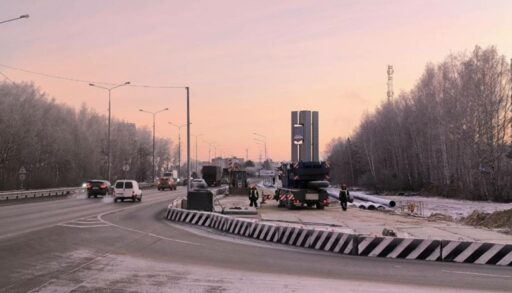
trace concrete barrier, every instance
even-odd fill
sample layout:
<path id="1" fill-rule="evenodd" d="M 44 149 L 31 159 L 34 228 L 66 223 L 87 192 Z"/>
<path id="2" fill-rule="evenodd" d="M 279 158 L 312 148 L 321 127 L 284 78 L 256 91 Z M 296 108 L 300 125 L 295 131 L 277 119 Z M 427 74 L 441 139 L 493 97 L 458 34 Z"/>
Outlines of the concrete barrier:
<path id="1" fill-rule="evenodd" d="M 512 244 L 506 244 L 484 243 L 479 242 L 457 241 L 442 241 L 442 260 L 448 262 L 469 263 L 484 264 L 499 265 L 512 266 Z"/>
<path id="2" fill-rule="evenodd" d="M 180 222 L 207 227 L 223 232 L 264 241 L 293 246 L 342 254 L 372 257 L 454 262 L 512 266 L 512 245 L 485 243 L 406 238 L 384 237 L 373 237 L 339 232 L 332 230 L 317 229 L 305 227 L 288 226 L 248 219 L 230 217 L 226 215 L 209 212 L 196 211 L 177 208 L 177 203 L 173 202 L 169 205 L 166 218 L 171 221 Z"/>

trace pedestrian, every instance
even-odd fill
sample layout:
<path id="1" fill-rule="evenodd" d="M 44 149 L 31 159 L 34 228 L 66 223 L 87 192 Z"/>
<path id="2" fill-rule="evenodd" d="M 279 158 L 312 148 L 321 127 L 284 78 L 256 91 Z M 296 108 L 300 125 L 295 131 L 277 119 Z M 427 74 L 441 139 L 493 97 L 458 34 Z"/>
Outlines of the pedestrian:
<path id="1" fill-rule="evenodd" d="M 257 201 L 259 197 L 259 194 L 257 188 L 256 190 L 256 186 L 253 185 L 249 193 L 250 207 L 253 207 L 258 208 L 258 204 Z"/>
<path id="2" fill-rule="evenodd" d="M 349 192 L 346 185 L 344 184 L 342 184 L 341 189 L 339 193 L 339 199 L 342 210 L 345 211 L 347 210 L 347 204 L 349 196 Z"/>

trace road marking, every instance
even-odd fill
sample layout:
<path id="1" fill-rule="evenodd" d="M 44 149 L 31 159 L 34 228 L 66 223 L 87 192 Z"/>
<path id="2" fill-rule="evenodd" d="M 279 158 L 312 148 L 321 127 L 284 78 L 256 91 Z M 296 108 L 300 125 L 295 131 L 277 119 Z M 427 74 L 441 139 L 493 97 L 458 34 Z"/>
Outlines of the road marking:
<path id="1" fill-rule="evenodd" d="M 108 227 L 111 226 L 107 224 L 95 225 L 88 225 L 82 226 L 82 225 L 64 224 L 59 224 L 58 226 L 66 227 L 81 228 L 89 228 L 104 227 Z"/>
<path id="2" fill-rule="evenodd" d="M 471 272 L 459 271 L 441 270 L 444 272 L 461 274 L 472 275 L 482 276 L 489 277 L 506 278 L 512 278 L 512 275 L 501 275 L 491 274 L 479 273 Z"/>
<path id="3" fill-rule="evenodd" d="M 164 240 L 171 241 L 179 243 L 191 245 L 202 246 L 202 245 L 198 243 L 181 240 L 172 238 L 170 238 L 152 233 L 139 230 L 123 226 L 118 225 L 107 221 L 102 218 L 105 215 L 116 212 L 119 212 L 119 210 L 115 210 L 117 211 L 111 211 L 100 214 L 97 216 L 98 220 L 104 223 L 105 224 L 113 226 L 122 229 L 134 232 Z"/>

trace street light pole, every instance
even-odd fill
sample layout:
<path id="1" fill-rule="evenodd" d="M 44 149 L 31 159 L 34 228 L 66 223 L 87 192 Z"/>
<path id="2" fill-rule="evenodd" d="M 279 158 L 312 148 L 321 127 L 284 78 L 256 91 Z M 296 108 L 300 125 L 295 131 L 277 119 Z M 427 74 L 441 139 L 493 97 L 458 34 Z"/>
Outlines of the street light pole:
<path id="1" fill-rule="evenodd" d="M 109 91 L 108 92 L 108 140 L 107 145 L 108 143 L 107 149 L 108 147 L 107 162 L 107 173 L 108 181 L 111 181 L 111 91 L 122 86 L 129 85 L 130 83 L 128 80 L 127 82 L 120 84 L 117 85 L 109 88 L 97 85 L 93 83 L 89 83 L 89 86 L 95 87 Z"/>
<path id="2" fill-rule="evenodd" d="M 267 140 L 266 136 L 255 132 L 253 134 L 262 138 L 263 138 L 264 145 L 264 149 L 265 159 L 266 160 L 268 159 L 267 154 Z"/>
<path id="3" fill-rule="evenodd" d="M 2 21 L 0 21 L 0 25 L 1 24 L 17 20 L 27 18 L 29 18 L 29 15 L 27 14 L 23 14 L 25 15 L 20 15 L 19 17 L 15 18 Z"/>
<path id="4" fill-rule="evenodd" d="M 190 138 L 190 91 L 188 86 L 184 88 L 186 88 L 187 104 L 187 198 L 190 188 Z"/>
<path id="5" fill-rule="evenodd" d="M 153 138 L 152 163 L 153 173 L 152 171 L 153 182 L 154 182 L 156 177 L 155 174 L 156 170 L 155 165 L 155 137 L 156 125 L 155 127 L 156 114 L 169 110 L 166 108 L 155 112 L 152 112 L 141 109 L 139 109 L 140 112 L 144 112 L 150 114 L 152 114 L 153 118 Z"/>
<path id="6" fill-rule="evenodd" d="M 169 122 L 167 123 L 177 128 L 178 130 L 178 173 L 179 175 L 177 176 L 181 176 L 181 128 L 184 126 L 186 126 L 186 124 L 177 125 L 171 122 Z"/>
<path id="7" fill-rule="evenodd" d="M 196 166 L 195 171 L 197 175 L 198 173 L 198 137 L 204 135 L 202 134 L 197 134 L 199 135 L 195 135 L 195 140 L 196 138 L 195 145 L 195 152 L 196 152 L 195 156 L 196 162 Z"/>

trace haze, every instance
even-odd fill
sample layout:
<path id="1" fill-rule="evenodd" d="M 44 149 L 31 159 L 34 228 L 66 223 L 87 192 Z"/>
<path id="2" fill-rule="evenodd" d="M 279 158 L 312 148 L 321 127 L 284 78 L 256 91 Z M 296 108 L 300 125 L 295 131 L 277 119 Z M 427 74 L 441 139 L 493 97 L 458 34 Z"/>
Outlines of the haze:
<path id="1" fill-rule="evenodd" d="M 511 52 L 512 1 L 319 1 L 81 1 L 49 0 L 45 1 L 1 1 L 0 8 L 2 19 L 29 13 L 31 19 L 1 26 L 0 63 L 29 70 L 79 79 L 117 83 L 128 81 L 137 84 L 172 86 L 191 86 L 192 134 L 203 134 L 205 139 L 220 144 L 216 154 L 243 156 L 248 147 L 250 159 L 257 160 L 260 146 L 254 143 L 254 131 L 267 136 L 269 156 L 276 160 L 289 160 L 289 117 L 292 110 L 310 109 L 320 111 L 321 152 L 332 138 L 350 135 L 366 111 L 370 112 L 386 98 L 386 71 L 388 63 L 395 67 L 395 94 L 412 87 L 428 62 L 438 62 L 451 52 L 470 50 L 476 45 L 496 45 L 501 52 Z M 112 108 L 114 117 L 150 127 L 152 118 L 138 109 L 153 111 L 168 107 L 170 111 L 160 114 L 157 121 L 157 136 L 177 139 L 177 131 L 166 122 L 185 123 L 185 91 L 178 89 L 153 89 L 126 87 L 113 91 Z M 0 71 L 14 81 L 31 81 L 59 102 L 78 108 L 84 103 L 102 114 L 107 112 L 107 97 L 105 92 L 80 83 L 49 78 L 0 67 Z M 208 156 L 208 147 L 202 142 L 199 146 L 199 158 L 205 160 Z"/>

